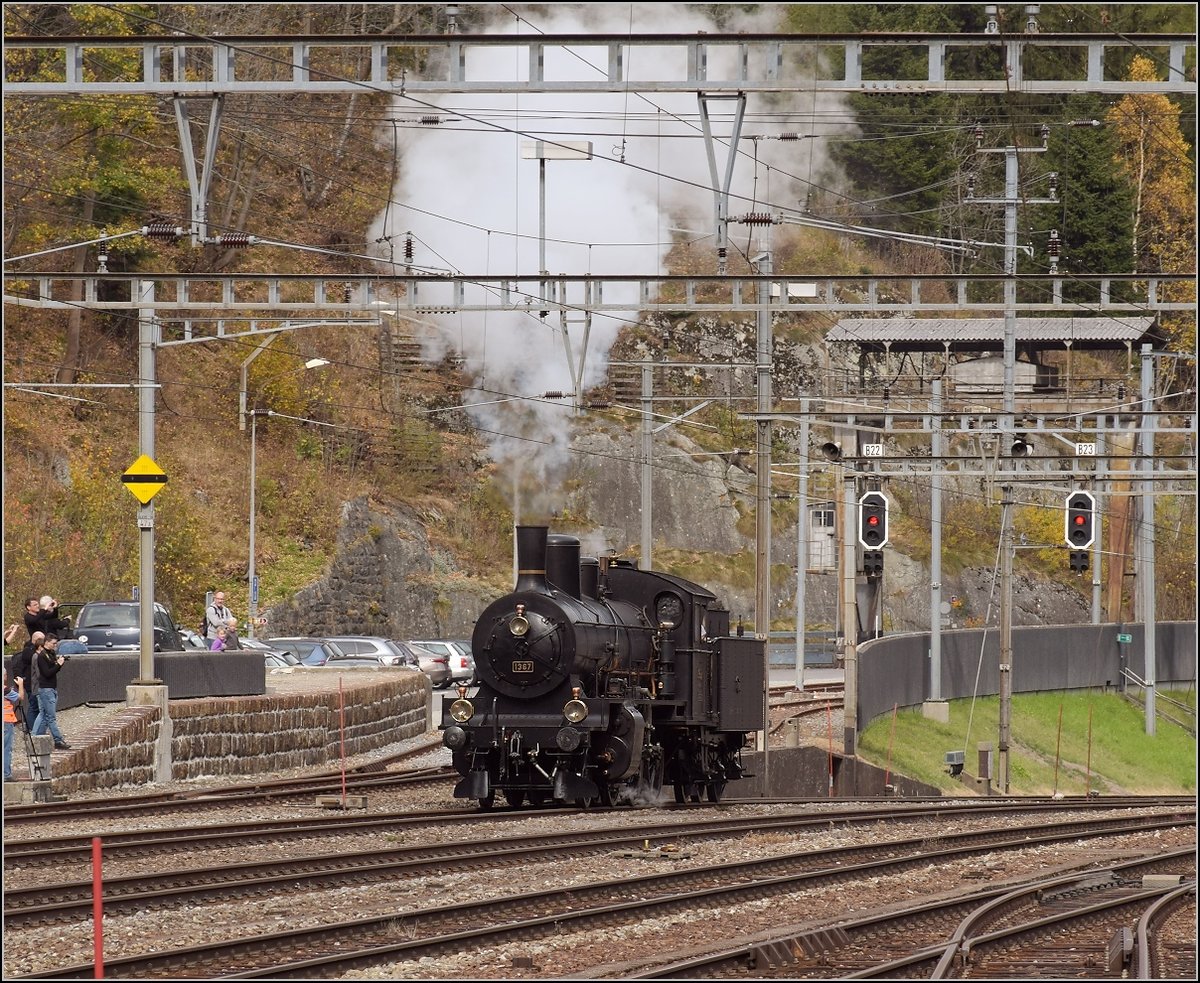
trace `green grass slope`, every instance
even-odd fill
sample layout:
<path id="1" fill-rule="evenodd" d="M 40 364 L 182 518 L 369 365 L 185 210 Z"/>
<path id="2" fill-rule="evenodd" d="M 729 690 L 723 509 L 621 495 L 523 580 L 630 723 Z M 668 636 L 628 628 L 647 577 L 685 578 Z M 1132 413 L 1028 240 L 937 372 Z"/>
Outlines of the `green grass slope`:
<path id="1" fill-rule="evenodd" d="M 1101 794 L 1196 794 L 1197 742 L 1185 727 L 1159 716 L 1154 737 L 1146 734 L 1144 709 L 1114 693 L 1084 692 L 1014 695 L 1010 723 L 1010 793 L 1021 795 L 1083 795 L 1092 790 Z M 858 754 L 873 764 L 951 792 L 961 792 L 966 786 L 946 773 L 943 754 L 950 750 L 965 750 L 965 772 L 976 773 L 979 743 L 990 743 L 994 752 L 999 739 L 999 701 L 995 696 L 974 700 L 951 700 L 948 725 L 923 717 L 919 709 L 908 709 L 876 719 L 859 735 Z M 1170 700 L 1191 707 L 1193 721 L 1197 694 L 1191 690 L 1162 692 L 1158 708 L 1179 721 L 1188 715 Z"/>

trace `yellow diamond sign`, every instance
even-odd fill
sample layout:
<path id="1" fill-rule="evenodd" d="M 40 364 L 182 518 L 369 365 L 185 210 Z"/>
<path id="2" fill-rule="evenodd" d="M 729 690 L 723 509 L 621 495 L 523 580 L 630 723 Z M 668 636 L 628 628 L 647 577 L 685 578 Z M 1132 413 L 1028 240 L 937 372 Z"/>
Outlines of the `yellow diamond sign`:
<path id="1" fill-rule="evenodd" d="M 122 481 L 129 490 L 142 504 L 147 504 L 164 487 L 168 480 L 164 471 L 147 455 L 143 454 L 123 474 Z"/>

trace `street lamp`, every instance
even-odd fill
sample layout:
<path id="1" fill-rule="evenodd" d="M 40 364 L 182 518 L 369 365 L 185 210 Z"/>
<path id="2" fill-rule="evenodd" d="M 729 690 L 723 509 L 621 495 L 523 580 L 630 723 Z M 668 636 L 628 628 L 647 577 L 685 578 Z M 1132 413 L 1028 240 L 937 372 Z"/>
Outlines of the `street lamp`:
<path id="1" fill-rule="evenodd" d="M 249 600 L 248 607 L 248 637 L 255 638 L 258 611 L 258 582 L 256 572 L 256 441 L 257 419 L 260 414 L 270 417 L 275 415 L 274 411 L 253 409 L 248 412 L 251 420 L 251 427 L 249 513 L 249 548 L 248 571 Z M 304 366 L 305 370 L 322 367 L 329 364 L 328 360 L 318 357 L 307 360 Z"/>

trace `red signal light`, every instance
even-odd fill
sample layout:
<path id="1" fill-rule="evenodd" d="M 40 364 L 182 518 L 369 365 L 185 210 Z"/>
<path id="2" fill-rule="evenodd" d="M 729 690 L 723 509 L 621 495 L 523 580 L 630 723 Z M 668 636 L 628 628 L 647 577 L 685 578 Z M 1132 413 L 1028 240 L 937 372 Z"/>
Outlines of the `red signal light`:
<path id="1" fill-rule="evenodd" d="M 868 519 L 868 525 L 875 526 L 879 525 L 879 517 L 875 515 L 871 515 Z"/>

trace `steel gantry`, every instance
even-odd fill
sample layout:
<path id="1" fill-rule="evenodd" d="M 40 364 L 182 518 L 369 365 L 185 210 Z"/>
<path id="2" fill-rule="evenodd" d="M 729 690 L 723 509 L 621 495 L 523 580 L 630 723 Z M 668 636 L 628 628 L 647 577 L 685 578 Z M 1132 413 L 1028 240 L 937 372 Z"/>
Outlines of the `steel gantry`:
<path id="1" fill-rule="evenodd" d="M 1195 92 L 1185 66 L 1195 49 L 1196 37 L 1171 34 L 942 34 L 882 33 L 870 35 L 747 33 L 609 35 L 605 34 L 316 36 L 229 35 L 213 38 L 179 32 L 164 36 L 76 37 L 5 37 L 9 52 L 45 51 L 35 76 L 20 57 L 6 63 L 4 82 L 8 96 L 139 94 L 170 96 L 265 93 L 330 94 L 372 91 L 408 97 L 471 93 L 538 93 L 669 92 L 752 93 L 807 91 L 834 93 L 1066 93 Z M 1157 54 L 1168 69 L 1165 81 L 1135 81 L 1112 78 L 1106 68 L 1107 53 L 1132 48 Z M 892 78 L 892 62 L 876 69 L 873 54 L 899 48 L 922 52 L 925 71 L 915 78 Z M 90 55 L 114 51 L 137 53 L 134 78 L 106 72 Z M 344 78 L 315 66 L 343 63 L 348 56 L 368 63 L 361 79 Z M 560 51 L 565 47 L 582 54 L 595 68 L 595 78 L 580 81 Z M 527 79 L 512 80 L 509 65 L 525 64 Z M 1056 67 L 1026 69 L 1033 59 Z M 997 52 L 994 59 L 976 57 L 981 50 Z M 485 57 L 503 51 L 504 59 Z M 813 67 L 838 65 L 837 71 Z"/>

